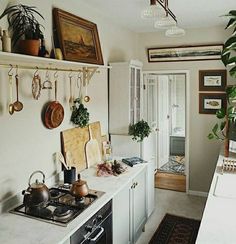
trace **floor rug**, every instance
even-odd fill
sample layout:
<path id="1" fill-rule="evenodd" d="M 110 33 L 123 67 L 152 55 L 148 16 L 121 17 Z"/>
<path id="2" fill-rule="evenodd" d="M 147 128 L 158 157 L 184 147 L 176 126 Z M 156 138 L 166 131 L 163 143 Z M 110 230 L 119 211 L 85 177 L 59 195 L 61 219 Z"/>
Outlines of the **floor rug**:
<path id="1" fill-rule="evenodd" d="M 157 170 L 160 172 L 164 172 L 178 174 L 185 174 L 185 166 L 184 162 L 185 158 L 184 157 L 176 156 L 170 156 L 169 161 L 169 162 L 165 164 Z"/>
<path id="2" fill-rule="evenodd" d="M 173 215 L 169 214 L 166 214 L 162 220 L 151 240 L 148 244 L 194 244 L 196 240 L 200 224 L 200 221 L 183 217 Z"/>

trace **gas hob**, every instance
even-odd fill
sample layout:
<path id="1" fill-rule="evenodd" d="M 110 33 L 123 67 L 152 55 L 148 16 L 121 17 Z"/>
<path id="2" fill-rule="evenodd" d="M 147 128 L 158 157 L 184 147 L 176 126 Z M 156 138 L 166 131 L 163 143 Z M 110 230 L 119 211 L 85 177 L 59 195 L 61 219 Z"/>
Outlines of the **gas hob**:
<path id="1" fill-rule="evenodd" d="M 29 208 L 22 204 L 9 211 L 12 213 L 31 218 L 39 220 L 58 225 L 65 226 L 74 219 L 86 209 L 95 201 L 102 196 L 105 192 L 93 190 L 89 189 L 89 194 L 82 198 L 78 199 L 71 195 L 69 190 L 69 186 L 62 185 L 62 186 L 50 188 L 50 199 L 45 208 Z"/>

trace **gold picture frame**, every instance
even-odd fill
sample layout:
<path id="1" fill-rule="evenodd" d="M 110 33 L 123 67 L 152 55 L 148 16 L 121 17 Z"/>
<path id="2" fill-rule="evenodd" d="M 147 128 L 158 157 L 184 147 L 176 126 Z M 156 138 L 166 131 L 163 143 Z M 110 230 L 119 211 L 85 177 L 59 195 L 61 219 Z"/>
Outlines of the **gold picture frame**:
<path id="1" fill-rule="evenodd" d="M 95 23 L 89 21 L 67 12 L 58 8 L 54 8 L 53 10 L 54 24 L 56 32 L 56 36 L 61 49 L 65 60 L 72 61 L 102 65 L 104 64 L 102 54 L 98 33 L 97 26 Z"/>

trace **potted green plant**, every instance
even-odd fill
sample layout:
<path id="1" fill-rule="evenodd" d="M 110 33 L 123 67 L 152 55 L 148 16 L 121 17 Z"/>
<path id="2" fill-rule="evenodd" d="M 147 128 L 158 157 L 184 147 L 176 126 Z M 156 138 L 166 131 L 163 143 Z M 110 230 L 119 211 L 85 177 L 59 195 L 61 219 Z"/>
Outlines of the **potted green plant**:
<path id="1" fill-rule="evenodd" d="M 131 135 L 133 140 L 137 141 L 138 142 L 144 141 L 143 140 L 144 138 L 149 136 L 150 132 L 151 134 L 151 129 L 147 122 L 143 120 L 141 120 L 136 123 L 129 126 L 129 135 Z"/>
<path id="2" fill-rule="evenodd" d="M 226 90 L 226 94 L 228 105 L 228 109 L 221 109 L 217 111 L 216 116 L 220 121 L 214 125 L 211 132 L 208 136 L 209 139 L 215 139 L 224 141 L 225 145 L 224 156 L 227 157 L 229 156 L 229 127 L 235 126 L 236 111 L 235 113 L 234 99 L 236 98 L 236 86 L 229 86 Z M 225 66 L 226 67 L 231 67 L 229 71 L 231 77 L 236 78 L 236 57 L 235 53 L 236 47 L 236 10 L 231 10 L 226 16 L 230 18 L 228 23 L 225 29 L 233 28 L 233 34 L 228 38 L 224 44 L 221 56 L 221 59 Z"/>
<path id="3" fill-rule="evenodd" d="M 8 20 L 9 25 L 9 29 L 12 34 L 12 38 L 13 48 L 17 45 L 20 52 L 26 54 L 31 55 L 38 56 L 39 49 L 40 45 L 40 39 L 43 39 L 43 34 L 41 30 L 42 25 L 41 25 L 36 18 L 37 15 L 43 19 L 45 18 L 38 12 L 34 6 L 29 6 L 21 4 L 16 5 L 8 6 L 1 15 L 0 18 L 1 20 L 6 15 Z"/>
<path id="4" fill-rule="evenodd" d="M 84 106 L 82 103 L 80 98 L 78 98 L 74 101 L 74 105 L 72 106 L 72 110 L 71 119 L 72 123 L 78 126 L 79 127 L 84 127 L 88 125 L 89 121 L 89 114 L 88 110 Z"/>

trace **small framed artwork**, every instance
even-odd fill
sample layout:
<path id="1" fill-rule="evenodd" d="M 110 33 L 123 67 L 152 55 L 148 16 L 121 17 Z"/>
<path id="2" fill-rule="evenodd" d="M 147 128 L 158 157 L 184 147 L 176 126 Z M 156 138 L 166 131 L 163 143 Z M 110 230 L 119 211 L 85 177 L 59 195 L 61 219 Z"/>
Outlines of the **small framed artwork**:
<path id="1" fill-rule="evenodd" d="M 57 8 L 53 8 L 53 14 L 55 23 L 54 24 L 56 29 L 57 37 L 59 44 L 63 54 L 65 60 L 81 62 L 96 64 L 101 65 L 103 64 L 103 59 L 100 44 L 97 27 L 95 23 L 86 20 Z"/>
<path id="2" fill-rule="evenodd" d="M 168 62 L 187 61 L 210 60 L 214 60 L 221 59 L 221 53 L 223 48 L 223 44 L 214 44 L 210 45 L 206 45 L 190 46 L 170 47 L 148 48 L 148 62 Z"/>
<path id="3" fill-rule="evenodd" d="M 225 93 L 200 93 L 199 96 L 199 113 L 202 114 L 215 114 L 217 110 L 221 109 L 222 108 L 226 108 L 227 104 L 226 95 Z"/>
<path id="4" fill-rule="evenodd" d="M 199 73 L 199 91 L 225 91 L 225 90 L 227 83 L 227 71 L 225 70 L 200 70 Z"/>

